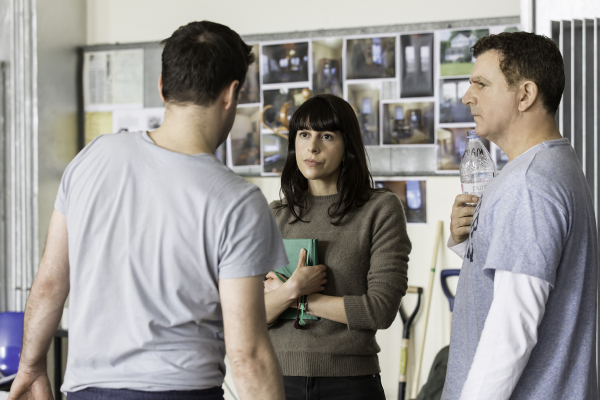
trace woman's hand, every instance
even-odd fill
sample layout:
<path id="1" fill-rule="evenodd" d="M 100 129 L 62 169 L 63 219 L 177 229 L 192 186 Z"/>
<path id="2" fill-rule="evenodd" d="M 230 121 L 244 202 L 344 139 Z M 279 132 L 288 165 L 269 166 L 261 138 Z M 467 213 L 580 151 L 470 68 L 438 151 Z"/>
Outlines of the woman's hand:
<path id="1" fill-rule="evenodd" d="M 300 253 L 298 266 L 289 280 L 285 277 L 279 274 L 286 282 L 281 282 L 274 271 L 270 271 L 266 276 L 264 283 L 264 293 L 266 294 L 283 287 L 288 292 L 291 299 L 296 299 L 303 295 L 306 295 L 323 291 L 327 280 L 325 279 L 327 274 L 325 265 L 310 266 L 306 266 L 306 252 L 303 248 Z"/>
<path id="2" fill-rule="evenodd" d="M 327 272 L 326 273 L 327 267 L 324 265 L 306 266 L 306 250 L 302 249 L 300 253 L 298 266 L 288 281 L 283 286 L 287 285 L 294 295 L 297 298 L 303 295 L 308 295 L 313 293 L 322 292 L 325 288 Z"/>
<path id="3" fill-rule="evenodd" d="M 284 283 L 285 282 L 281 282 L 281 280 L 277 278 L 276 274 L 274 271 L 270 271 L 266 276 L 267 279 L 263 282 L 264 284 L 264 293 L 266 294 L 281 287 Z M 284 280 L 287 280 L 284 276 L 280 275 Z"/>
<path id="4" fill-rule="evenodd" d="M 280 281 L 276 276 L 274 270 L 268 273 L 264 282 L 265 303 L 267 323 L 273 323 L 281 313 L 285 311 L 288 307 L 296 307 L 298 298 L 303 295 L 307 295 L 323 291 L 326 283 L 326 271 L 327 267 L 323 265 L 313 266 L 306 266 L 306 249 L 301 249 L 298 265 L 295 271 L 292 275 L 285 283 Z"/>

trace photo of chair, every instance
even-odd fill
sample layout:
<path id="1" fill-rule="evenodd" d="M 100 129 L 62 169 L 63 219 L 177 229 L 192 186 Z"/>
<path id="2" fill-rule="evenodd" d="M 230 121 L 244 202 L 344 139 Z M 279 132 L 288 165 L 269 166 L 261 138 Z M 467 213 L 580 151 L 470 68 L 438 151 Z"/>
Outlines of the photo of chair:
<path id="1" fill-rule="evenodd" d="M 416 103 L 408 102 L 389 103 L 383 104 L 383 113 L 382 117 L 383 131 L 383 145 L 404 145 L 427 144 L 434 144 L 434 102 L 420 102 Z"/>

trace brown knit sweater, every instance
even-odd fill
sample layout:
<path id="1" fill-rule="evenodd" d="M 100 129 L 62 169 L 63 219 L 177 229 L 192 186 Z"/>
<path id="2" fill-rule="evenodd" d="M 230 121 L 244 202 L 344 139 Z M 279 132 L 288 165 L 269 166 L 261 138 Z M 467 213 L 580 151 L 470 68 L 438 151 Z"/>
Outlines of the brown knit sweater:
<path id="1" fill-rule="evenodd" d="M 376 329 L 386 329 L 391 325 L 397 315 L 400 302 L 407 289 L 407 266 L 411 245 L 406 228 L 406 218 L 399 198 L 393 193 L 374 193 L 369 201 L 360 208 L 355 208 L 345 216 L 341 225 L 333 226 L 327 208 L 336 200 L 338 195 L 316 197 L 308 194 L 308 209 L 303 218 L 306 222 L 289 223 L 295 219 L 287 208 L 277 210 L 278 201 L 270 203 L 283 238 L 318 238 L 319 262 L 327 266 L 327 283 L 323 295 L 343 296 L 348 325 L 328 320 L 308 321 L 302 330 L 294 329 L 292 320 L 278 320 L 269 327 L 271 339 L 285 376 L 327 377 L 367 375 L 380 372 L 377 354 L 380 349 L 375 339 Z"/>

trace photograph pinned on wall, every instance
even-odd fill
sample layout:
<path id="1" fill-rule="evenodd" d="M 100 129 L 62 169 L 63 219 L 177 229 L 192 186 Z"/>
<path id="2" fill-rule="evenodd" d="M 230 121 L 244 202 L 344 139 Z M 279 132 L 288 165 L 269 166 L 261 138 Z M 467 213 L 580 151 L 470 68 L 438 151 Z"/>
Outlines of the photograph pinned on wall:
<path id="1" fill-rule="evenodd" d="M 346 44 L 346 79 L 396 78 L 396 36 L 391 37 L 380 37 L 353 39 L 347 39 Z"/>
<path id="2" fill-rule="evenodd" d="M 348 101 L 354 109 L 356 113 L 361 131 L 364 145 L 369 146 L 375 146 L 379 145 L 379 113 L 380 91 L 380 82 L 371 82 L 373 83 L 351 84 L 347 85 L 347 93 Z"/>
<path id="3" fill-rule="evenodd" d="M 308 57 L 309 49 L 309 42 L 297 42 L 295 43 L 290 43 L 266 45 L 262 47 L 260 66 L 263 84 L 276 84 L 294 82 L 309 82 L 309 61 Z"/>
<path id="4" fill-rule="evenodd" d="M 317 40 L 312 41 L 313 65 L 313 94 L 332 94 L 343 98 L 342 60 L 343 46 L 343 38 L 327 38 L 329 39 Z"/>
<path id="5" fill-rule="evenodd" d="M 278 129 L 285 129 L 284 125 L 281 119 L 282 111 L 288 121 L 295 110 L 311 96 L 311 92 L 307 87 L 302 88 L 286 88 L 267 90 L 263 90 L 263 121 L 269 128 L 262 127 L 262 132 L 269 132 Z"/>
<path id="6" fill-rule="evenodd" d="M 481 38 L 487 36 L 490 32 L 489 28 L 481 28 L 483 29 L 465 30 L 445 30 L 439 32 L 440 50 L 440 76 L 467 76 L 471 74 L 475 60 L 471 51 L 471 47 Z"/>
<path id="7" fill-rule="evenodd" d="M 281 175 L 284 167 L 287 155 L 289 142 L 286 136 L 282 134 L 262 134 L 262 143 L 263 171 L 262 175 Z"/>
<path id="8" fill-rule="evenodd" d="M 401 60 L 401 97 L 405 98 L 410 97 L 430 97 L 434 95 L 433 56 L 433 33 L 401 35 L 400 40 L 401 50 L 400 54 Z"/>
<path id="9" fill-rule="evenodd" d="M 108 51 L 88 52 L 84 56 L 83 75 L 84 107 L 86 112 L 101 111 L 108 111 L 113 106 L 125 106 L 131 108 L 142 108 L 144 103 L 144 49 L 128 49 Z"/>
<path id="10" fill-rule="evenodd" d="M 229 150 L 228 165 L 231 168 L 246 166 L 260 165 L 260 106 L 252 106 L 250 107 L 238 107 L 236 111 L 236 118 L 227 141 Z"/>
<path id="11" fill-rule="evenodd" d="M 439 104 L 440 108 L 439 112 L 440 123 L 474 123 L 474 119 L 471 113 L 470 106 L 462 104 L 463 98 L 470 86 L 469 78 L 465 78 L 463 79 L 444 79 L 440 80 Z"/>
<path id="12" fill-rule="evenodd" d="M 386 188 L 396 194 L 400 199 L 404 209 L 406 217 L 408 223 L 427 223 L 426 180 L 376 180 L 374 184 L 376 188 Z"/>
<path id="13" fill-rule="evenodd" d="M 383 110 L 382 117 L 382 135 L 383 145 L 413 145 L 434 144 L 434 102 L 397 102 L 393 103 L 386 103 L 382 105 Z"/>
<path id="14" fill-rule="evenodd" d="M 437 142 L 438 146 L 437 165 L 438 171 L 443 171 L 458 172 L 463 154 L 466 148 L 467 138 L 467 131 L 474 128 L 470 127 L 461 127 L 459 128 L 439 128 L 437 131 Z M 490 142 L 483 138 L 480 139 L 489 152 L 490 150 Z"/>
<path id="15" fill-rule="evenodd" d="M 260 103 L 260 86 L 259 63 L 259 45 L 255 43 L 252 47 L 252 52 L 255 56 L 255 61 L 249 65 L 244 84 L 240 90 L 240 92 L 238 104 L 243 104 Z"/>

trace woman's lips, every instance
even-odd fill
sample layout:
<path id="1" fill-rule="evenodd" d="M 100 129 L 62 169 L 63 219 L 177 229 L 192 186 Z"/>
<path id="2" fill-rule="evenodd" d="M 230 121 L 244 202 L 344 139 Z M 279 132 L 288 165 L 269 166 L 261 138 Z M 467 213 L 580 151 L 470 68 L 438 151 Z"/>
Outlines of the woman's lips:
<path id="1" fill-rule="evenodd" d="M 320 165 L 322 163 L 315 161 L 317 160 L 309 159 L 305 159 L 304 161 L 307 166 L 311 167 L 315 167 Z"/>

